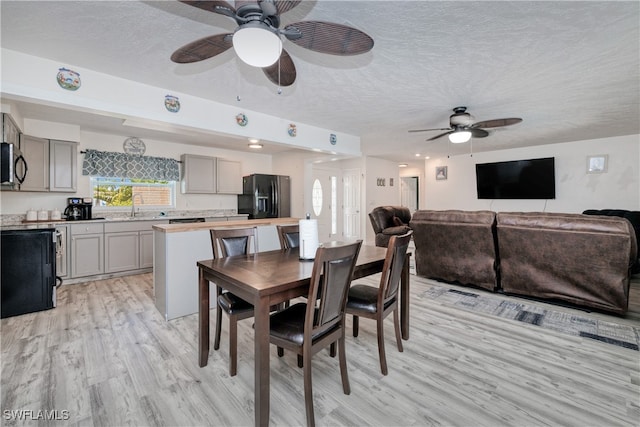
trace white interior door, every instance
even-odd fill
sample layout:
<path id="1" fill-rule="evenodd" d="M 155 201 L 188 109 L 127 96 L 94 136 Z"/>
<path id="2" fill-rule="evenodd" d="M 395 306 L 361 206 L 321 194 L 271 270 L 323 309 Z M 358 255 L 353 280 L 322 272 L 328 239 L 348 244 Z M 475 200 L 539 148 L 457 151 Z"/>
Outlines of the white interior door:
<path id="1" fill-rule="evenodd" d="M 339 208 L 338 199 L 338 181 L 340 177 L 340 171 L 336 169 L 326 169 L 314 168 L 313 172 L 312 187 L 312 204 L 313 208 L 312 217 L 318 220 L 318 233 L 320 242 L 335 240 L 338 235 L 338 212 Z"/>
<path id="2" fill-rule="evenodd" d="M 355 239 L 360 238 L 361 233 L 360 231 L 361 221 L 360 217 L 361 191 L 360 169 L 349 169 L 343 171 L 343 213 L 344 221 L 343 236 L 347 239 Z"/>
<path id="3" fill-rule="evenodd" d="M 401 177 L 401 205 L 409 208 L 412 214 L 417 210 L 419 205 L 418 200 L 418 177 Z"/>

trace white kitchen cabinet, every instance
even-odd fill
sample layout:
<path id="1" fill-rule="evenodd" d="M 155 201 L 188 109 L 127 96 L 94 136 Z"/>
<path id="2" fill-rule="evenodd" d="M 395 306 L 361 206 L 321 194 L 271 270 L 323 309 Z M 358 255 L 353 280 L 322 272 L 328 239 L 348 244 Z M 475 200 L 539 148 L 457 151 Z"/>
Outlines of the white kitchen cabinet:
<path id="1" fill-rule="evenodd" d="M 3 142 L 12 143 L 16 145 L 16 148 L 19 144 L 19 137 L 20 133 L 18 128 L 14 121 L 7 113 L 1 115 L 2 121 Z"/>
<path id="2" fill-rule="evenodd" d="M 217 158 L 217 193 L 222 194 L 243 194 L 243 187 L 241 167 L 241 162 L 233 161 Z"/>
<path id="3" fill-rule="evenodd" d="M 147 231 L 140 231 L 139 233 L 140 245 L 139 243 L 140 250 L 139 263 L 139 267 L 143 269 L 146 268 L 153 268 L 153 233 L 152 229 Z"/>
<path id="4" fill-rule="evenodd" d="M 69 226 L 65 225 L 57 225 L 56 228 L 57 237 L 56 254 L 56 275 L 64 279 L 69 275 L 69 260 L 70 258 L 68 254 L 69 246 Z"/>
<path id="5" fill-rule="evenodd" d="M 215 194 L 217 191 L 216 179 L 217 177 L 216 173 L 217 159 L 214 157 L 196 155 L 184 154 L 181 157 L 181 192 L 187 194 L 187 193 L 202 194 Z"/>
<path id="6" fill-rule="evenodd" d="M 77 184 L 77 145 L 75 142 L 55 140 L 49 140 L 49 191 L 54 192 L 76 192 Z"/>
<path id="7" fill-rule="evenodd" d="M 87 276 L 104 274 L 104 232 L 102 223 L 84 223 L 80 224 L 71 224 L 71 274 L 73 278 Z"/>
<path id="8" fill-rule="evenodd" d="M 140 239 L 138 230 L 132 232 L 110 233 L 105 233 L 105 272 L 109 273 L 139 269 L 140 249 Z"/>
<path id="9" fill-rule="evenodd" d="M 19 186 L 20 191 L 48 191 L 49 187 L 49 140 L 21 134 L 20 137 L 20 150 L 26 161 L 27 165 L 27 173 L 24 182 Z M 22 169 L 17 173 L 22 176 Z"/>

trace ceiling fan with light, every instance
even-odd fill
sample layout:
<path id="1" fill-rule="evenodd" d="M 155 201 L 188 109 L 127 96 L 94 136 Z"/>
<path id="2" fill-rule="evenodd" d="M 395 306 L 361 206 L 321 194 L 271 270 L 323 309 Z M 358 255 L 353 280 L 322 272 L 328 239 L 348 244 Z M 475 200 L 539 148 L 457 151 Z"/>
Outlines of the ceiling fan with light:
<path id="1" fill-rule="evenodd" d="M 209 12 L 225 15 L 235 20 L 238 25 L 234 33 L 220 34 L 206 37 L 187 44 L 176 50 L 171 56 L 171 60 L 177 63 L 189 63 L 201 61 L 223 53 L 232 47 L 240 59 L 249 65 L 261 68 L 270 81 L 280 86 L 290 86 L 296 80 L 296 70 L 292 59 L 282 45 L 282 36 L 300 46 L 318 52 L 342 56 L 362 54 L 372 49 L 374 43 L 372 38 L 360 30 L 341 24 L 318 21 L 303 21 L 287 25 L 280 29 L 280 15 L 297 6 L 301 1 L 284 1 L 274 0 L 246 1 L 236 0 L 233 6 L 225 1 L 205 1 L 181 0 L 181 2 Z"/>
<path id="2" fill-rule="evenodd" d="M 450 116 L 450 128 L 445 128 L 427 129 L 409 130 L 409 132 L 442 131 L 447 131 L 426 140 L 432 141 L 441 137 L 448 135 L 450 142 L 455 143 L 463 143 L 468 141 L 472 136 L 475 138 L 482 138 L 486 137 L 490 134 L 484 128 L 493 128 L 507 126 L 522 122 L 522 118 L 506 118 L 489 120 L 473 123 L 471 116 L 467 111 L 467 107 L 461 106 L 453 109 L 454 114 Z"/>

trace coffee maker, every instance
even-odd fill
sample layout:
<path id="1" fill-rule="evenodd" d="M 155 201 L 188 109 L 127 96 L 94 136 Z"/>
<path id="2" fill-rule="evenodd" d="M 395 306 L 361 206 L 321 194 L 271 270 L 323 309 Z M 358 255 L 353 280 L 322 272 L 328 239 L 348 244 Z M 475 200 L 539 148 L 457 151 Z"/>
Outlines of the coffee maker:
<path id="1" fill-rule="evenodd" d="M 67 221 L 80 220 L 88 220 L 92 219 L 92 206 L 93 202 L 92 198 L 85 197 L 85 198 L 70 197 L 68 200 L 68 205 L 64 212 Z"/>

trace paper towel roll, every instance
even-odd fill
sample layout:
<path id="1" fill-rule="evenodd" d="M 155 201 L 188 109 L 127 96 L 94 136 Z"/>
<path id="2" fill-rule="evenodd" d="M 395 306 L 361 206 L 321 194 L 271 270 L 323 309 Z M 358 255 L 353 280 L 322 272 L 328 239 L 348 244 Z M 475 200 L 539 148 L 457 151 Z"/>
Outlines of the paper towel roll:
<path id="1" fill-rule="evenodd" d="M 299 258 L 305 260 L 313 260 L 317 249 L 319 245 L 317 220 L 313 219 L 299 220 Z"/>

